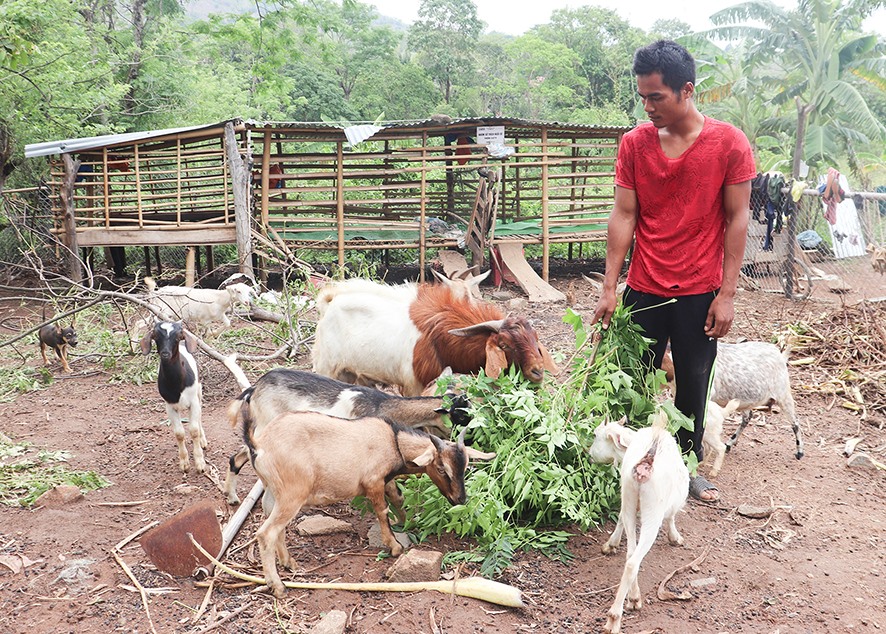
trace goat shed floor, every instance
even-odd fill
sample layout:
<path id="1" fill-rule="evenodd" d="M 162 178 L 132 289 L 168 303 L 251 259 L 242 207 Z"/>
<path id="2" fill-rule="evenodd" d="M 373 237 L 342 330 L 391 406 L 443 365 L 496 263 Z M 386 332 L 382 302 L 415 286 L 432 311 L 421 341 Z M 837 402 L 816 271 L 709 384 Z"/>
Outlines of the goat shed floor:
<path id="1" fill-rule="evenodd" d="M 841 454 L 846 438 L 861 434 L 863 448 L 882 461 L 886 438 L 882 418 L 865 421 L 804 386 L 812 385 L 808 368 L 790 368 L 807 447 L 807 457 L 797 463 L 786 419 L 776 414 L 750 425 L 716 481 L 724 498 L 716 507 L 690 502 L 677 521 L 687 545 L 673 549 L 662 536 L 643 563 L 639 578 L 645 604 L 639 615 L 626 614 L 625 633 L 746 632 L 755 634 L 882 631 L 886 626 L 886 491 L 883 472 L 848 469 Z M 97 470 L 114 484 L 60 510 L 0 507 L 0 560 L 19 554 L 34 562 L 19 573 L 0 565 L 0 631 L 14 633 L 150 632 L 146 611 L 111 552 L 116 543 L 153 521 L 166 519 L 197 500 L 211 499 L 225 518 L 230 512 L 210 478 L 179 473 L 173 439 L 154 385 L 111 384 L 97 363 L 75 356 L 74 375 L 0 405 L 0 432 L 48 449 L 71 451 L 70 467 Z M 228 632 L 305 632 L 327 611 L 338 608 L 349 615 L 348 632 L 431 633 L 501 632 L 582 633 L 600 631 L 624 562 L 624 549 L 606 558 L 598 550 L 608 533 L 595 530 L 574 535 L 568 546 L 576 558 L 569 566 L 535 554 L 520 553 L 502 580 L 522 589 L 527 607 L 517 610 L 435 593 L 400 594 L 290 591 L 282 603 L 248 587 L 215 589 L 204 616 L 191 622 L 207 592 L 190 581 L 157 573 L 135 542 L 124 549 L 123 557 L 143 586 L 173 588 L 171 593 L 150 595 L 150 613 L 157 633 L 197 631 L 236 610 L 242 610 L 214 630 Z M 379 580 L 389 565 L 361 539 L 371 522 L 345 504 L 327 510 L 355 524 L 359 533 L 309 539 L 289 531 L 289 548 L 310 579 Z M 238 390 L 224 369 L 200 354 L 205 386 L 205 424 L 209 445 L 207 460 L 224 475 L 227 457 L 239 447 L 239 437 L 225 422 L 225 407 Z M 791 304 L 771 295 L 740 293 L 734 335 L 763 340 L 783 324 L 833 306 L 821 303 Z M 562 321 L 563 304 L 530 305 L 528 312 L 548 348 L 563 354 L 572 349 L 572 335 Z M 551 279 L 577 312 L 590 315 L 596 296 L 579 277 Z M 654 597 L 658 584 L 668 574 L 698 557 L 708 546 L 711 550 L 696 570 L 677 574 L 668 587 L 694 595 L 690 601 L 659 601 Z M 735 513 L 739 504 L 779 507 L 769 520 L 749 519 Z M 40 363 L 36 338 L 18 346 L 32 366 Z M 426 544 L 445 552 L 465 546 L 450 535 Z M 254 533 L 259 521 L 253 513 L 234 545 L 244 545 Z M 241 479 L 240 496 L 247 492 L 255 477 L 247 466 Z M 39 320 L 39 305 L 13 309 Z M 255 561 L 254 545 L 237 554 L 242 559 Z M 80 339 L 77 354 L 89 352 L 91 342 Z M 14 310 L 0 303 L 0 318 Z M 119 502 L 142 502 L 131 506 L 102 505 Z"/>

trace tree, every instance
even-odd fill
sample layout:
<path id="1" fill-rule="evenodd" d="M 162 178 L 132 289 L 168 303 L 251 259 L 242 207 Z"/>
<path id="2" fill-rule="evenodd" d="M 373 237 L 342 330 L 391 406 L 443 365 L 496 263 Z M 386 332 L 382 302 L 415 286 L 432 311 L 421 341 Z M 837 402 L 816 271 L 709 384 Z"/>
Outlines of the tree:
<path id="1" fill-rule="evenodd" d="M 638 47 L 647 43 L 648 38 L 642 31 L 631 26 L 614 11 L 591 6 L 574 9 L 563 9 L 554 11 L 548 24 L 538 27 L 534 31 L 545 40 L 563 45 L 574 51 L 578 59 L 578 73 L 585 78 L 584 102 L 591 107 L 614 103 L 627 112 L 631 111 L 635 102 L 635 86 L 631 68 L 633 53 Z"/>
<path id="2" fill-rule="evenodd" d="M 453 85 L 463 77 L 470 76 L 475 67 L 474 55 L 479 37 L 484 25 L 477 17 L 476 5 L 470 0 L 422 0 L 418 12 L 419 18 L 410 29 L 408 38 L 410 47 L 417 53 L 418 61 L 439 86 L 446 104 L 450 104 Z"/>
<path id="3" fill-rule="evenodd" d="M 796 111 L 793 125 L 787 117 L 772 123 L 784 129 L 795 126 L 795 141 L 792 162 L 792 175 L 798 178 L 801 161 L 835 161 L 838 151 L 848 152 L 853 145 L 870 143 L 886 138 L 886 128 L 871 111 L 858 88 L 860 81 L 882 90 L 886 89 L 886 56 L 886 44 L 876 36 L 860 34 L 863 21 L 883 0 L 801 0 L 795 10 L 785 10 L 765 0 L 753 0 L 715 13 L 711 19 L 718 27 L 702 34 L 716 39 L 746 40 L 748 56 L 771 62 L 773 74 L 767 78 L 775 91 L 772 104 L 783 105 L 793 101 Z"/>

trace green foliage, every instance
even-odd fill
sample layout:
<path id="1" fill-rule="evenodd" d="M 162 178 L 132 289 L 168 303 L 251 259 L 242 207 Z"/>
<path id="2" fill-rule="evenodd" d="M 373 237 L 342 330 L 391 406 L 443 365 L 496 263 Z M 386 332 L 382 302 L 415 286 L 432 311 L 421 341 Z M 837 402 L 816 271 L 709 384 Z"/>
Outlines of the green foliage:
<path id="1" fill-rule="evenodd" d="M 473 418 L 468 431 L 469 442 L 480 450 L 497 452 L 492 462 L 473 464 L 466 479 L 467 499 L 465 505 L 451 506 L 427 478 L 413 478 L 405 485 L 406 508 L 412 512 L 406 523 L 419 540 L 446 532 L 475 539 L 482 558 L 481 573 L 494 576 L 508 565 L 518 550 L 536 549 L 560 560 L 570 559 L 565 547 L 571 525 L 585 531 L 613 516 L 618 504 L 617 472 L 609 465 L 592 465 L 585 449 L 592 441 L 594 428 L 604 420 L 612 420 L 627 414 L 630 420 L 646 425 L 655 408 L 654 395 L 663 383 L 663 372 L 649 373 L 641 358 L 649 345 L 621 306 L 598 346 L 593 345 L 579 315 L 569 310 L 563 320 L 574 328 L 577 352 L 569 362 L 570 377 L 560 386 L 549 381 L 541 387 L 528 383 L 516 368 L 494 381 L 482 373 L 477 377 L 460 377 L 472 403 Z"/>
<path id="2" fill-rule="evenodd" d="M 76 486 L 84 492 L 110 486 L 110 482 L 94 471 L 74 471 L 59 463 L 66 461 L 69 456 L 68 452 L 58 451 L 35 450 L 27 443 L 16 443 L 0 433 L 0 503 L 10 506 L 19 506 L 30 507 L 40 495 L 57 486 L 67 484 Z"/>
<path id="3" fill-rule="evenodd" d="M 37 369 L 25 366 L 21 367 L 0 367 L 0 402 L 8 402 L 13 400 L 20 394 L 42 389 L 52 383 L 52 375 L 43 367 Z"/>

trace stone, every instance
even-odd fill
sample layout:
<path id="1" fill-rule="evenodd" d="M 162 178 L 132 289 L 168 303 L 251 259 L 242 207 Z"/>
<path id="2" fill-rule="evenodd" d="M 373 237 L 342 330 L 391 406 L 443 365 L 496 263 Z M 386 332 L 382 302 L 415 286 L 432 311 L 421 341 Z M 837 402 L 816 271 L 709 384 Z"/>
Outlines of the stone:
<path id="1" fill-rule="evenodd" d="M 529 303 L 527 299 L 520 297 L 510 299 L 506 303 L 507 309 L 510 311 L 524 311 L 528 309 Z"/>
<path id="2" fill-rule="evenodd" d="M 84 496 L 78 487 L 71 485 L 59 485 L 43 493 L 43 494 L 36 499 L 35 506 L 40 506 L 48 508 L 60 508 L 81 500 Z"/>
<path id="3" fill-rule="evenodd" d="M 759 519 L 767 518 L 773 513 L 774 509 L 771 507 L 760 507 L 744 504 L 739 506 L 736 510 L 738 514 L 748 518 Z"/>
<path id="4" fill-rule="evenodd" d="M 322 515 L 307 516 L 299 522 L 296 526 L 297 533 L 304 536 L 313 536 L 335 534 L 353 532 L 354 530 L 350 523 L 334 518 Z"/>
<path id="5" fill-rule="evenodd" d="M 416 549 L 412 549 L 397 559 L 384 575 L 390 582 L 424 582 L 439 581 L 440 573 L 444 555 L 439 551 Z"/>
<path id="6" fill-rule="evenodd" d="M 325 614 L 317 624 L 310 630 L 310 634 L 344 634 L 347 624 L 347 614 L 340 610 L 331 610 Z"/>
<path id="7" fill-rule="evenodd" d="M 387 546 L 381 541 L 381 531 L 378 523 L 374 522 L 368 531 L 367 536 L 368 544 L 370 548 L 387 549 Z M 394 536 L 404 549 L 411 547 L 411 543 L 408 537 L 405 533 L 394 532 Z"/>

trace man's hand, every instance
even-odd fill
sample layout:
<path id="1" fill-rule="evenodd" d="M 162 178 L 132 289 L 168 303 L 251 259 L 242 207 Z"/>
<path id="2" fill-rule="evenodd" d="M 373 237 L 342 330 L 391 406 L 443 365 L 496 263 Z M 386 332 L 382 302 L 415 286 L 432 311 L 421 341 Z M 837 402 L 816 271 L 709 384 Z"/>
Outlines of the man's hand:
<path id="1" fill-rule="evenodd" d="M 617 300 L 615 291 L 607 291 L 604 289 L 597 303 L 592 321 L 592 324 L 602 323 L 603 330 L 608 329 L 612 317 L 617 305 Z"/>
<path id="2" fill-rule="evenodd" d="M 712 302 L 709 308 L 705 324 L 705 334 L 712 338 L 722 338 L 728 333 L 734 320 L 734 299 L 730 296 L 719 294 Z"/>

